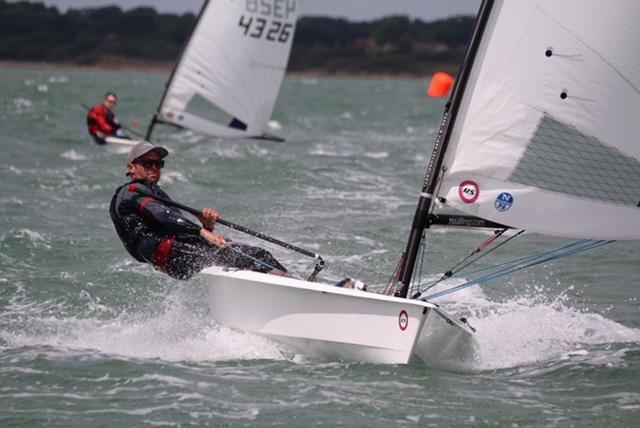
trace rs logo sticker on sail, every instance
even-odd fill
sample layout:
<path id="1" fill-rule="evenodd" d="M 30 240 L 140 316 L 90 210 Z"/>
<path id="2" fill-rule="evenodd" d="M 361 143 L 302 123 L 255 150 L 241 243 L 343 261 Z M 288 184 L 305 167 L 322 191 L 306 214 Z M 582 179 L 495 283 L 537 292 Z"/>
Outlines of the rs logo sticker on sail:
<path id="1" fill-rule="evenodd" d="M 478 184 L 473 181 L 469 180 L 464 180 L 466 181 L 461 182 L 458 189 L 458 193 L 460 198 L 464 203 L 469 204 L 474 203 L 478 198 L 480 194 L 480 190 Z"/>

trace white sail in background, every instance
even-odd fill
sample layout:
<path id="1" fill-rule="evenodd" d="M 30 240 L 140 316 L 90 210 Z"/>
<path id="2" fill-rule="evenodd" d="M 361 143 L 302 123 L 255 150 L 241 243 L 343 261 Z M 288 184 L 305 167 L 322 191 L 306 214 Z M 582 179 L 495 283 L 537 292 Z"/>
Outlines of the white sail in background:
<path id="1" fill-rule="evenodd" d="M 636 0 L 531 0 L 495 1 L 455 122 L 444 161 L 446 169 L 438 194 L 450 204 L 466 212 L 503 224 L 545 234 L 596 239 L 640 239 L 640 23 L 640 3 Z"/>
<path id="2" fill-rule="evenodd" d="M 294 34 L 298 7 L 297 0 L 210 0 L 204 6 L 197 24 L 172 77 L 158 112 L 159 120 L 214 136 L 229 137 L 243 137 L 263 135 L 271 116 L 284 75 Z"/>

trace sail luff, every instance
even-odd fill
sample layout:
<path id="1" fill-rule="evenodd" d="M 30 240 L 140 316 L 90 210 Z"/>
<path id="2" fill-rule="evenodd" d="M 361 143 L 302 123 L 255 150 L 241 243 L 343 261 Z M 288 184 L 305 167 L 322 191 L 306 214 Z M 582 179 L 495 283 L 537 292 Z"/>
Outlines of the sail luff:
<path id="1" fill-rule="evenodd" d="M 151 137 L 155 124 L 159 122 L 158 115 L 163 104 L 172 81 L 187 49 L 191 39 L 201 21 L 203 14 L 207 7 L 210 0 L 205 0 L 205 1 L 198 14 L 195 25 L 193 27 L 189 35 L 182 46 L 178 59 L 175 63 L 169 78 L 166 83 L 162 96 L 149 124 L 145 138 L 148 142 Z"/>
<path id="2" fill-rule="evenodd" d="M 402 285 L 398 296 L 406 298 L 408 293 L 418 253 L 424 230 L 429 228 L 428 216 L 432 205 L 433 197 L 451 132 L 467 81 L 485 28 L 493 6 L 494 0 L 483 0 L 477 16 L 475 26 L 461 66 L 451 95 L 446 107 L 427 170 L 406 248 L 406 257 L 401 270 L 400 281 Z"/>

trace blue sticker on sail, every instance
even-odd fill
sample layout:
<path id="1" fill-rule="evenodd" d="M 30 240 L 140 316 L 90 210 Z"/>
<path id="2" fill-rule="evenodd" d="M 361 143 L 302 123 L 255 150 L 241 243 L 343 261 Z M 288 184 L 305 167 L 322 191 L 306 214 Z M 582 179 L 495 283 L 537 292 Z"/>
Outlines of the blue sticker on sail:
<path id="1" fill-rule="evenodd" d="M 513 204 L 514 200 L 513 195 L 507 192 L 503 192 L 499 194 L 495 201 L 495 207 L 497 211 L 503 212 L 509 210 Z"/>

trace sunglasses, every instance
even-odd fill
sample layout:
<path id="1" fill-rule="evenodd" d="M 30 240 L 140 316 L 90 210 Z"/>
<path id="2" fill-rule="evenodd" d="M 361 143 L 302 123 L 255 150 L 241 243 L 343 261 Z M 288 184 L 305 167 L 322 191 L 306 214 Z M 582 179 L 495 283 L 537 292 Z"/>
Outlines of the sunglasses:
<path id="1" fill-rule="evenodd" d="M 134 164 L 138 164 L 143 166 L 143 167 L 148 169 L 149 168 L 154 167 L 158 169 L 162 169 L 163 168 L 165 164 L 164 160 L 163 160 L 162 160 L 140 159 L 133 162 Z"/>

